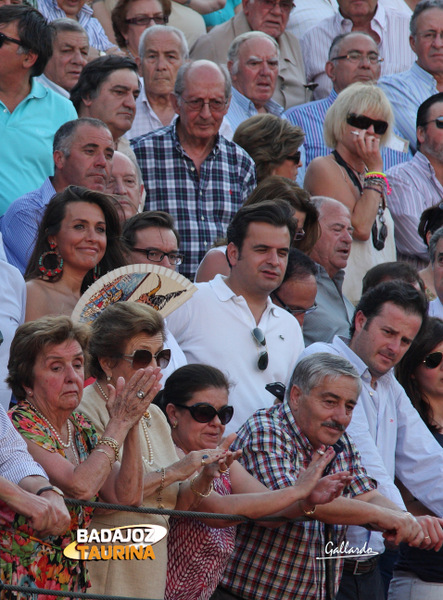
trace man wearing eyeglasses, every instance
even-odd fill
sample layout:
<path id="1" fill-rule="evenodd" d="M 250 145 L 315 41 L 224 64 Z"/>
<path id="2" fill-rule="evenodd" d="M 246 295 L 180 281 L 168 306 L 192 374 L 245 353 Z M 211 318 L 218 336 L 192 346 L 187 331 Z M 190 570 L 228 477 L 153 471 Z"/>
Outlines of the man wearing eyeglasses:
<path id="1" fill-rule="evenodd" d="M 256 185 L 255 168 L 253 161 L 243 149 L 219 134 L 220 127 L 229 105 L 231 87 L 229 75 L 226 70 L 209 61 L 196 61 L 182 66 L 178 72 L 171 100 L 178 117 L 171 125 L 132 140 L 132 146 L 142 172 L 147 198 L 146 209 L 166 211 L 173 216 L 182 241 L 182 246 L 185 257 L 179 272 L 192 279 L 206 251 L 210 248 L 217 238 L 224 237 L 229 222 Z"/>
<path id="2" fill-rule="evenodd" d="M 335 336 L 331 344 L 317 343 L 306 349 L 302 356 L 325 352 L 346 358 L 355 366 L 362 380 L 362 389 L 348 429 L 369 475 L 377 481 L 379 491 L 405 511 L 405 506 L 399 490 L 394 483 L 394 477 L 398 478 L 414 497 L 423 504 L 416 514 L 443 516 L 443 451 L 411 403 L 405 391 L 395 378 L 393 369 L 402 358 L 417 334 L 427 313 L 427 302 L 424 294 L 408 283 L 390 280 L 365 292 L 356 308 L 350 330 L 350 338 Z M 376 561 L 354 559 L 345 558 L 343 578 L 337 600 L 383 600 L 385 595 L 380 589 L 380 573 Z M 385 549 L 381 534 L 352 526 L 345 536 L 351 547 L 358 548 L 368 545 L 376 552 L 383 553 Z M 417 516 L 424 534 L 422 548 L 431 549 L 442 541 L 442 520 L 429 516 Z"/>
<path id="3" fill-rule="evenodd" d="M 407 14 L 385 6 L 376 0 L 338 0 L 339 12 L 335 15 L 322 21 L 307 31 L 301 40 L 302 51 L 308 83 L 314 83 L 318 84 L 314 91 L 314 99 L 326 98 L 332 89 L 332 83 L 325 71 L 329 48 L 333 39 L 337 36 L 352 31 L 362 31 L 368 33 L 374 40 L 378 46 L 382 59 L 381 70 L 383 75 L 402 72 L 411 66 L 415 58 L 408 42 L 408 34 L 409 18 Z"/>
<path id="4" fill-rule="evenodd" d="M 249 31 L 260 31 L 269 35 L 277 41 L 280 50 L 279 63 L 279 72 L 273 98 L 277 103 L 286 108 L 306 102 L 311 99 L 311 92 L 307 86 L 299 40 L 292 34 L 286 31 L 289 15 L 293 6 L 293 0 L 242 0 L 242 11 L 226 22 L 213 28 L 209 33 L 199 38 L 191 49 L 191 59 L 198 59 L 207 58 L 219 64 L 226 64 L 229 46 L 240 35 Z"/>
<path id="5" fill-rule="evenodd" d="M 410 31 L 409 42 L 415 54 L 416 60 L 408 70 L 384 77 L 380 81 L 380 85 L 390 100 L 394 112 L 396 124 L 402 136 L 409 141 L 412 151 L 416 151 L 416 114 L 420 105 L 429 97 L 443 91 L 443 56 L 442 52 L 443 36 L 443 0 L 422 0 L 416 6 L 410 21 Z"/>
<path id="6" fill-rule="evenodd" d="M 302 105 L 293 107 L 285 112 L 284 116 L 294 125 L 300 126 L 306 134 L 303 146 L 305 150 L 305 156 L 301 173 L 303 178 L 306 169 L 311 161 L 318 156 L 326 156 L 333 150 L 325 144 L 323 133 L 323 124 L 327 111 L 332 105 L 340 92 L 353 83 L 359 82 L 368 83 L 376 83 L 380 76 L 381 66 L 383 60 L 380 56 L 378 46 L 372 37 L 364 32 L 351 32 L 338 35 L 332 42 L 325 68 L 325 72 L 332 82 L 333 88 L 329 95 L 325 98 Z M 389 167 L 411 159 L 412 155 L 405 140 L 399 139 L 397 135 L 393 135 L 381 149 L 385 172 Z"/>
<path id="7" fill-rule="evenodd" d="M 443 198 L 443 93 L 438 93 L 425 100 L 419 107 L 416 117 L 416 129 L 417 151 L 411 161 L 388 169 L 387 174 L 392 190 L 389 200 L 389 208 L 395 224 L 395 237 L 398 259 L 413 262 L 418 268 L 422 268 L 428 264 L 429 260 L 428 249 L 418 232 L 418 227 L 423 211 L 441 202 Z"/>
<path id="8" fill-rule="evenodd" d="M 39 12 L 27 5 L 0 6 L 0 126 L 1 132 L 0 155 L 1 175 L 0 198 L 0 215 L 4 214 L 9 205 L 17 198 L 37 188 L 53 172 L 52 143 L 55 132 L 65 122 L 78 117 L 70 101 L 44 86 L 35 79 L 41 75 L 52 52 L 52 38 L 50 28 Z"/>

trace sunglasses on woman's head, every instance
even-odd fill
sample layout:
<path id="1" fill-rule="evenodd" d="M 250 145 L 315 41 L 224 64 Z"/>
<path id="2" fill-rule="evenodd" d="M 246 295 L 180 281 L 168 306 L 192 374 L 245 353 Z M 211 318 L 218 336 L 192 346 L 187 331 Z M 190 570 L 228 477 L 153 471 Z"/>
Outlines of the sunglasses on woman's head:
<path id="1" fill-rule="evenodd" d="M 156 353 L 157 354 L 153 354 L 148 350 L 135 350 L 132 355 L 120 355 L 120 357 L 127 361 L 132 363 L 133 369 L 145 368 L 151 364 L 153 358 L 155 358 L 158 366 L 163 369 L 167 367 L 170 361 L 171 355 L 171 349 L 163 349 Z"/>
<path id="2" fill-rule="evenodd" d="M 438 351 L 439 352 L 434 352 L 427 355 L 423 361 L 423 364 L 429 369 L 434 369 L 438 367 L 441 363 L 443 358 L 443 353 Z"/>
<path id="3" fill-rule="evenodd" d="M 350 113 L 347 117 L 346 121 L 350 125 L 358 129 L 367 130 L 372 125 L 374 128 L 374 132 L 379 135 L 383 135 L 387 131 L 388 127 L 388 122 L 381 120 L 375 120 L 369 117 L 362 115 L 358 115 L 354 113 Z"/>
<path id="4" fill-rule="evenodd" d="M 189 406 L 182 404 L 176 404 L 175 406 L 187 409 L 191 414 L 192 418 L 199 423 L 210 423 L 217 415 L 222 425 L 228 424 L 231 420 L 233 415 L 234 409 L 232 406 L 225 406 L 217 411 L 212 405 L 205 403 L 199 403 Z"/>

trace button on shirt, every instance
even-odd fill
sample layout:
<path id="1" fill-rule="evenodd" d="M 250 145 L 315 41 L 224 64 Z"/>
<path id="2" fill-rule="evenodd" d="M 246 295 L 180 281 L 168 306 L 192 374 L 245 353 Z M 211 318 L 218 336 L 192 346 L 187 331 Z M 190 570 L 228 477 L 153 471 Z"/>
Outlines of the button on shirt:
<path id="1" fill-rule="evenodd" d="M 394 167 L 386 173 L 393 192 L 389 197 L 389 208 L 395 223 L 395 241 L 398 252 L 409 257 L 417 257 L 426 262 L 429 260 L 428 250 L 418 232 L 418 227 L 421 215 L 424 210 L 440 202 L 443 198 L 443 187 L 436 177 L 434 169 L 427 158 L 418 150 L 412 160 L 407 163 Z"/>
<path id="2" fill-rule="evenodd" d="M 342 356 L 350 361 L 357 370 L 362 380 L 362 390 L 347 430 L 361 455 L 362 463 L 369 475 L 379 483 L 379 492 L 405 510 L 405 506 L 398 489 L 393 482 L 396 475 L 413 495 L 439 516 L 443 516 L 443 450 L 428 429 L 411 403 L 403 388 L 395 378 L 392 370 L 378 378 L 375 389 L 371 385 L 371 375 L 365 363 L 349 348 L 346 340 L 336 336 L 331 344 L 317 343 L 312 345 L 303 352 L 302 357 L 317 352 L 326 352 Z M 375 551 L 384 552 L 384 546 L 381 533 L 371 532 L 359 527 L 350 527 L 346 537 L 352 546 L 362 547 L 365 542 Z"/>
<path id="3" fill-rule="evenodd" d="M 273 530 L 256 525 L 238 525 L 235 549 L 225 571 L 221 585 L 241 598 L 248 599 L 264 598 L 271 600 L 301 599 L 306 600 L 326 600 L 325 571 L 326 561 L 316 559 L 325 556 L 325 524 L 313 519 L 305 522 L 289 523 Z M 293 486 L 302 468 L 306 470 L 314 453 L 312 446 L 295 421 L 288 404 L 284 402 L 267 410 L 261 410 L 255 413 L 240 430 L 232 448 L 243 450 L 239 460 L 250 473 L 269 488 L 274 490 Z M 330 473 L 346 470 L 350 471 L 352 480 L 343 495 L 347 497 L 354 497 L 374 489 L 376 484 L 368 478 L 361 464 L 359 455 L 346 433 L 340 438 L 344 445 L 343 451 L 335 457 Z M 331 527 L 334 532 L 334 546 L 342 541 L 347 526 L 336 525 Z M 342 559 L 332 560 L 335 566 L 336 592 L 342 564 Z"/>
<path id="4" fill-rule="evenodd" d="M 396 128 L 400 131 L 401 136 L 408 140 L 412 151 L 416 152 L 416 125 L 417 111 L 420 105 L 428 98 L 433 95 L 438 93 L 437 85 L 436 81 L 432 75 L 420 67 L 415 62 L 411 67 L 403 72 L 383 77 L 379 81 L 380 86 L 386 94 L 392 106 L 394 112 Z"/>
<path id="5" fill-rule="evenodd" d="M 410 47 L 409 40 L 409 16 L 390 8 L 386 8 L 378 3 L 376 12 L 371 22 L 371 28 L 380 37 L 379 51 L 384 60 L 381 64 L 381 75 L 388 75 L 404 71 L 410 67 L 417 57 Z M 324 20 L 309 30 L 302 38 L 301 44 L 307 79 L 308 83 L 315 82 L 319 85 L 314 92 L 314 99 L 320 99 L 326 97 L 332 89 L 332 82 L 324 71 L 327 60 L 330 46 L 334 38 L 338 35 L 351 32 L 353 25 L 351 20 L 344 17 L 338 13 L 332 17 Z"/>
<path id="6" fill-rule="evenodd" d="M 294 317 L 268 300 L 267 305 L 258 325 L 244 297 L 236 295 L 228 286 L 221 275 L 217 275 L 211 282 L 197 284 L 198 291 L 183 305 L 168 316 L 168 325 L 186 356 L 188 363 L 204 363 L 217 367 L 223 371 L 232 385 L 230 393 L 230 402 L 234 407 L 234 416 L 226 429 L 226 433 L 234 431 L 258 409 L 272 405 L 276 397 L 264 389 L 266 384 L 278 381 L 288 384 L 298 357 L 304 346 L 300 326 Z M 261 372 L 257 365 L 259 354 L 265 349 L 262 345 L 258 346 L 252 335 L 252 330 L 257 326 L 261 328 L 265 335 L 269 361 L 267 368 Z"/>
<path id="7" fill-rule="evenodd" d="M 176 135 L 176 122 L 169 126 L 132 140 L 131 144 L 142 172 L 147 198 L 145 209 L 150 210 L 161 210 L 169 213 L 173 216 L 180 235 L 185 259 L 179 271 L 191 280 L 206 251 L 210 249 L 216 239 L 225 236 L 228 224 L 256 185 L 255 166 L 248 154 L 236 144 L 218 135 L 213 148 L 202 164 L 199 175 L 192 160 L 181 145 Z"/>
<path id="8" fill-rule="evenodd" d="M 232 88 L 232 95 L 229 108 L 225 118 L 229 123 L 233 132 L 237 129 L 238 125 L 248 118 L 258 114 L 258 112 L 252 101 L 234 88 Z M 283 111 L 283 107 L 273 100 L 271 98 L 264 106 L 266 112 L 276 116 L 281 117 Z"/>

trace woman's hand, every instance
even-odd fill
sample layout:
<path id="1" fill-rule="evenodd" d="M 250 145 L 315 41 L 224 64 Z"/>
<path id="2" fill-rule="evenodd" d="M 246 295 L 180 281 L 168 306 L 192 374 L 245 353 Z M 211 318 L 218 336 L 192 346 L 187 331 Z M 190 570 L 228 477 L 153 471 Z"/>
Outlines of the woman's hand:
<path id="1" fill-rule="evenodd" d="M 202 466 L 204 467 L 203 471 L 207 474 L 211 473 L 214 470 L 218 470 L 219 461 L 223 460 L 227 453 L 225 449 L 218 447 L 217 448 L 192 451 L 179 461 L 173 464 L 171 467 L 177 469 L 180 474 L 179 478 L 176 480 L 183 481 L 192 476 L 195 472 L 200 470 Z M 214 475 L 211 475 L 210 477 L 211 481 Z"/>
<path id="2" fill-rule="evenodd" d="M 354 135 L 355 147 L 355 153 L 363 160 L 369 171 L 383 171 L 383 162 L 380 151 L 380 137 L 365 130 L 355 129 L 357 130 L 350 132 Z"/>
<path id="3" fill-rule="evenodd" d="M 146 411 L 154 398 L 161 388 L 160 381 L 162 376 L 160 367 L 148 367 L 136 371 L 126 384 L 123 377 L 118 378 L 115 389 L 111 384 L 108 384 L 109 398 L 106 404 L 111 420 L 124 422 L 131 427 L 135 425 Z"/>

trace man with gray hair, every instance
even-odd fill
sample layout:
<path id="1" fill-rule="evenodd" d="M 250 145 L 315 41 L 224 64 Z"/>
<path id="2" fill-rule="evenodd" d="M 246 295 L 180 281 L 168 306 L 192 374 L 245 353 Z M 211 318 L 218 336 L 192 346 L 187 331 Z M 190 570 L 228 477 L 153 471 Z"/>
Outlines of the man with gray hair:
<path id="1" fill-rule="evenodd" d="M 44 72 L 38 79 L 40 83 L 67 98 L 69 98 L 71 90 L 77 82 L 83 68 L 87 64 L 89 49 L 89 41 L 87 33 L 80 23 L 74 20 L 67 18 L 61 18 L 53 21 L 51 25 L 53 32 L 53 42 L 52 40 L 53 53 L 46 66 Z"/>
<path id="2" fill-rule="evenodd" d="M 431 237 L 429 245 L 429 253 L 433 272 L 435 289 L 436 289 L 437 296 L 429 305 L 429 316 L 436 317 L 443 319 L 443 227 L 440 227 Z"/>
<path id="3" fill-rule="evenodd" d="M 272 490 L 292 486 L 317 452 L 323 454 L 326 447 L 334 446 L 336 455 L 326 469 L 331 473 L 350 471 L 351 475 L 342 496 L 325 505 L 310 506 L 304 501 L 297 502 L 293 508 L 292 518 L 307 516 L 307 520 L 287 523 L 275 529 L 264 528 L 254 523 L 238 526 L 235 548 L 214 598 L 222 600 L 233 598 L 279 600 L 286 598 L 302 598 L 306 600 L 334 599 L 340 579 L 344 555 L 353 549 L 344 549 L 342 543 L 348 524 L 372 524 L 385 532 L 387 539 L 408 542 L 415 546 L 423 541 L 423 535 L 414 518 L 400 509 L 376 490 L 376 483 L 366 475 L 355 447 L 345 431 L 350 422 L 361 388 L 360 378 L 355 368 L 345 359 L 324 353 L 319 353 L 300 361 L 293 372 L 284 402 L 271 408 L 259 410 L 240 428 L 232 448 L 243 450 L 239 460 L 248 471 Z"/>
<path id="4" fill-rule="evenodd" d="M 416 117 L 419 106 L 429 97 L 443 91 L 443 63 L 441 49 L 441 44 L 443 32 L 443 0 L 421 0 L 416 6 L 410 21 L 410 46 L 417 56 L 417 60 L 408 70 L 381 78 L 379 84 L 390 100 L 394 112 L 396 126 L 402 136 L 407 139 L 413 152 L 416 150 Z"/>
<path id="5" fill-rule="evenodd" d="M 127 139 L 131 139 L 168 125 L 177 117 L 171 101 L 171 95 L 173 91 L 178 70 L 188 58 L 189 54 L 188 47 L 184 34 L 177 28 L 165 25 L 156 25 L 145 30 L 140 39 L 139 48 L 139 56 L 136 60 L 143 80 L 143 84 L 136 102 L 136 114 L 131 128 L 126 134 Z"/>
<path id="6" fill-rule="evenodd" d="M 174 217 L 182 242 L 185 259 L 181 272 L 188 277 L 192 277 L 205 253 L 217 238 L 224 237 L 229 222 L 256 185 L 255 168 L 253 161 L 245 151 L 219 134 L 221 123 L 228 110 L 231 93 L 230 77 L 225 68 L 205 59 L 183 65 L 178 72 L 171 101 L 178 118 L 169 126 L 134 139 L 132 146 L 141 169 L 148 200 L 147 209 L 167 211 Z"/>
<path id="7" fill-rule="evenodd" d="M 55 133 L 53 145 L 54 175 L 46 179 L 41 187 L 19 198 L 13 202 L 1 219 L 0 226 L 8 262 L 24 273 L 34 246 L 39 224 L 47 204 L 55 193 L 63 191 L 68 185 L 80 185 L 99 192 L 105 192 L 111 172 L 114 144 L 110 130 L 101 120 L 89 118 L 82 118 L 65 123 Z"/>
<path id="8" fill-rule="evenodd" d="M 275 39 L 265 33 L 258 31 L 250 31 L 235 38 L 228 50 L 228 61 L 227 66 L 230 73 L 233 87 L 230 105 L 226 118 L 233 132 L 241 122 L 258 113 L 269 113 L 280 117 L 284 108 L 272 99 L 277 82 L 279 66 L 279 48 Z"/>

